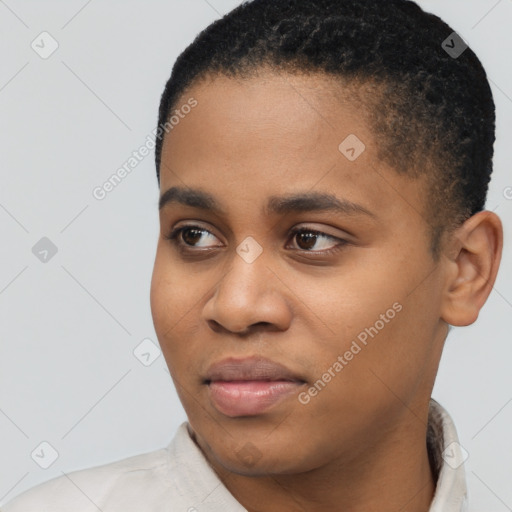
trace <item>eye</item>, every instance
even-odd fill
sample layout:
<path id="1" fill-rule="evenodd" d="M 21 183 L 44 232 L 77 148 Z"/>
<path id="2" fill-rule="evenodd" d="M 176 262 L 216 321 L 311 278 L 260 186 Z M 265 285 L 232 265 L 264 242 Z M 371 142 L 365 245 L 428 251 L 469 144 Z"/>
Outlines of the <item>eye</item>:
<path id="1" fill-rule="evenodd" d="M 298 250 L 308 252 L 318 253 L 323 255 L 330 254 L 341 249 L 345 245 L 348 243 L 347 241 L 310 228 L 303 227 L 301 228 L 293 229 L 291 232 L 291 238 L 297 240 Z M 321 241 L 319 250 L 310 250 L 317 245 L 317 241 Z M 337 242 L 335 245 L 327 243 L 329 240 Z M 325 247 L 329 247 L 326 250 Z"/>
<path id="2" fill-rule="evenodd" d="M 293 249 L 298 251 L 328 255 L 339 250 L 348 243 L 347 241 L 307 227 L 302 227 L 291 230 L 290 235 L 290 239 L 296 239 L 298 248 Z M 165 238 L 172 241 L 181 251 L 193 250 L 195 248 L 205 248 L 220 247 L 220 245 L 208 245 L 208 239 L 212 240 L 218 238 L 209 231 L 197 225 L 190 225 L 180 227 L 175 229 L 168 235 Z M 312 250 L 316 245 L 318 250 Z M 327 243 L 333 241 L 336 243 Z"/>
<path id="3" fill-rule="evenodd" d="M 203 238 L 216 238 L 211 232 L 198 226 L 188 225 L 174 230 L 168 235 L 165 238 L 173 241 L 173 243 L 181 247 L 185 246 L 188 247 L 211 247 L 205 244 L 195 245 Z M 207 237 L 203 237 L 204 233 L 208 235 Z"/>

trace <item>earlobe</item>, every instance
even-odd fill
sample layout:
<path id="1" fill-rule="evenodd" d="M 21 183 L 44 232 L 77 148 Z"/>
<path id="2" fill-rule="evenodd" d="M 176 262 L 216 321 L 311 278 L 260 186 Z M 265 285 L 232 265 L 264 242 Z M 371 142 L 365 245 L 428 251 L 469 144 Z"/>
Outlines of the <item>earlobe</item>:
<path id="1" fill-rule="evenodd" d="M 459 228 L 452 235 L 449 243 L 451 253 L 448 257 L 445 286 L 442 299 L 441 318 L 450 325 L 459 326 L 466 326 L 475 322 L 481 309 L 488 297 L 495 282 L 501 259 L 503 244 L 503 228 L 500 218 L 491 211 L 482 211 L 472 216 Z"/>

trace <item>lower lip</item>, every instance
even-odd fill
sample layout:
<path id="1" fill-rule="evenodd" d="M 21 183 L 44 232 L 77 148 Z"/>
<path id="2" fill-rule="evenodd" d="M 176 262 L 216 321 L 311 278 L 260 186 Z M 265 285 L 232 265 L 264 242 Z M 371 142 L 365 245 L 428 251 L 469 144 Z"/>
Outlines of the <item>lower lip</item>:
<path id="1" fill-rule="evenodd" d="M 216 409 L 225 415 L 230 417 L 245 416 L 251 416 L 261 414 L 277 403 L 289 396 L 297 392 L 302 383 L 298 382 L 282 381 L 215 381 L 209 383 L 210 396 Z"/>

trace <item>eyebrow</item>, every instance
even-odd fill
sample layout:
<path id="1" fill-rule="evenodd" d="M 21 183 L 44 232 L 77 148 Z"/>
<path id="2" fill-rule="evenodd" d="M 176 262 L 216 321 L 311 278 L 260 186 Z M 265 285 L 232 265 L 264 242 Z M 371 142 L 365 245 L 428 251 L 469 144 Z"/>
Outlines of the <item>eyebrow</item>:
<path id="1" fill-rule="evenodd" d="M 281 214 L 320 211 L 329 211 L 348 215 L 363 214 L 375 218 L 375 214 L 359 204 L 344 199 L 340 199 L 332 194 L 308 191 L 301 193 L 296 193 L 280 196 L 271 196 L 268 201 L 265 210 L 269 214 Z M 160 196 L 159 203 L 159 210 L 163 209 L 167 204 L 174 203 L 209 211 L 218 215 L 226 215 L 226 211 L 212 195 L 202 190 L 185 187 L 171 187 Z"/>

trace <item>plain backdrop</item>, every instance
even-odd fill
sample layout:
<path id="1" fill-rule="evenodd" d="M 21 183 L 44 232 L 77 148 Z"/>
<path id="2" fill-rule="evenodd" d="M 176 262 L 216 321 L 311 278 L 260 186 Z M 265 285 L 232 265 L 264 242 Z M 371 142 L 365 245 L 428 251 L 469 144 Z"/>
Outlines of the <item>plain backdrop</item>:
<path id="1" fill-rule="evenodd" d="M 150 282 L 158 232 L 157 200 L 159 195 L 152 152 L 103 200 L 94 199 L 92 191 L 106 181 L 147 139 L 156 125 L 159 99 L 176 57 L 204 27 L 240 3 L 236 0 L 174 0 L 145 2 L 141 0 L 0 0 L 0 446 L 0 504 L 39 483 L 71 471 L 110 462 L 167 445 L 185 416 L 158 348 L 149 305 Z M 505 248 L 498 280 L 475 325 L 453 330 L 448 339 L 433 396 L 449 411 L 457 427 L 461 444 L 470 455 L 465 465 L 474 512 L 503 512 L 512 510 L 512 375 L 511 368 L 512 286 L 511 248 L 507 243 L 512 232 L 512 176 L 510 171 L 512 122 L 512 35 L 512 0 L 420 0 L 419 5 L 445 19 L 477 53 L 488 72 L 497 107 L 497 141 L 495 145 L 495 169 L 486 207 L 500 215 L 505 226 Z"/>

